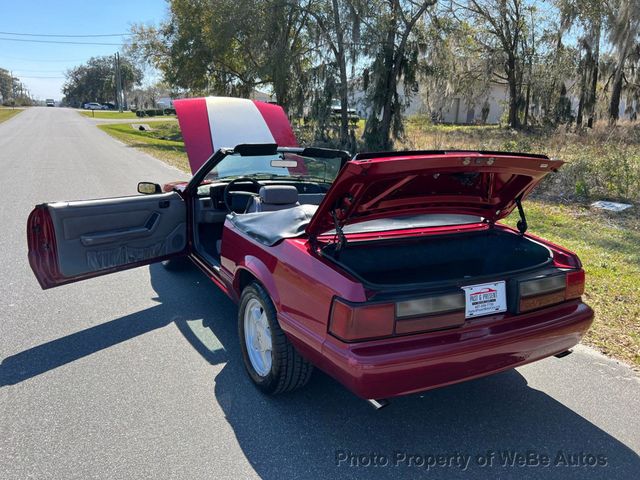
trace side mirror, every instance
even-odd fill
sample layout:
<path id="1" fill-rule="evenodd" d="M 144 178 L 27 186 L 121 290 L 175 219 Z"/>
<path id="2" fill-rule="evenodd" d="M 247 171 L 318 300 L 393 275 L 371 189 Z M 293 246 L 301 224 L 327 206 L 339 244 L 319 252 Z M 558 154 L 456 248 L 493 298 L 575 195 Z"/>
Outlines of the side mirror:
<path id="1" fill-rule="evenodd" d="M 137 189 L 138 193 L 147 195 L 152 194 L 163 193 L 160 185 L 155 183 L 149 182 L 138 182 Z"/>

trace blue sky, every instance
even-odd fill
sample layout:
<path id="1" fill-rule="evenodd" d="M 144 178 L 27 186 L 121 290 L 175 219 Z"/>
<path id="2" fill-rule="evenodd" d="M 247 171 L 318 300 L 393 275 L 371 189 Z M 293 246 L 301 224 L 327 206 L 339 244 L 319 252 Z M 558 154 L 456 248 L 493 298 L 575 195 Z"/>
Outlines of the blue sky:
<path id="1" fill-rule="evenodd" d="M 106 1 L 92 0 L 16 0 L 3 2 L 0 17 L 0 67 L 13 71 L 14 75 L 20 78 L 36 98 L 52 98 L 59 100 L 66 70 L 79 64 L 93 56 L 112 55 L 121 48 L 117 45 L 81 45 L 8 41 L 3 38 L 31 40 L 65 41 L 109 43 L 122 43 L 124 37 L 73 38 L 17 36 L 6 33 L 53 34 L 61 35 L 112 34 L 127 33 L 132 23 L 156 24 L 165 16 L 167 6 L 165 0 L 110 0 Z"/>

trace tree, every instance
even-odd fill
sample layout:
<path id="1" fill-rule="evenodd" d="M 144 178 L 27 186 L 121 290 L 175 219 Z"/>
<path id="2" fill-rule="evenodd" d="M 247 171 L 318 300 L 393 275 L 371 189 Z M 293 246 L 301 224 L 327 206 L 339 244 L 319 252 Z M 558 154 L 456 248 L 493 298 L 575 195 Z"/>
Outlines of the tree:
<path id="1" fill-rule="evenodd" d="M 79 106 L 83 103 L 92 101 L 103 103 L 116 99 L 116 84 L 114 58 L 110 55 L 100 57 L 93 57 L 83 64 L 69 70 L 65 74 L 66 80 L 63 86 L 63 93 L 67 104 L 74 106 Z M 121 57 L 120 64 L 123 87 L 129 89 L 141 84 L 143 75 L 140 69 L 133 65 L 129 59 Z"/>
<path id="2" fill-rule="evenodd" d="M 577 74 L 580 78 L 580 89 L 578 109 L 576 120 L 578 126 L 582 125 L 584 116 L 587 116 L 587 126 L 592 127 L 594 122 L 597 87 L 599 75 L 600 55 L 600 47 L 603 29 L 605 25 L 607 3 L 600 0 L 556 0 L 556 5 L 559 10 L 561 19 L 561 27 L 558 33 L 560 37 L 560 43 L 562 34 L 576 24 L 580 27 L 581 33 L 578 39 L 578 44 L 583 54 Z"/>
<path id="3" fill-rule="evenodd" d="M 572 120 L 571 103 L 567 96 L 567 92 L 566 88 L 563 84 L 561 87 L 560 96 L 557 103 L 555 113 L 557 123 L 568 123 Z"/>
<path id="4" fill-rule="evenodd" d="M 258 50 L 257 63 L 257 68 L 260 78 L 271 83 L 277 101 L 287 111 L 297 110 L 301 114 L 306 88 L 301 81 L 304 71 L 311 65 L 308 59 L 312 49 L 306 36 L 310 10 L 305 1 L 292 2 L 288 0 L 273 0 L 258 2 L 264 4 L 265 14 L 263 18 L 264 24 L 256 33 L 254 20 L 249 24 L 247 30 L 256 36 L 257 42 L 262 42 L 264 48 L 261 56 Z"/>
<path id="5" fill-rule="evenodd" d="M 341 108 L 340 125 L 340 144 L 344 147 L 349 144 L 349 121 L 348 117 L 349 81 L 348 68 L 357 61 L 359 51 L 357 47 L 360 42 L 360 20 L 364 13 L 367 3 L 354 0 L 315 0 L 306 5 L 309 16 L 309 29 L 317 39 L 317 53 L 328 53 L 327 57 L 335 64 L 338 76 L 338 90 Z M 331 97 L 328 102 L 332 101 Z"/>
<path id="6" fill-rule="evenodd" d="M 30 95 L 28 90 L 18 78 L 12 75 L 10 71 L 0 68 L 0 104 L 8 106 L 31 106 L 34 102 Z"/>
<path id="7" fill-rule="evenodd" d="M 166 81 L 170 84 L 197 94 L 225 94 L 248 95 L 257 84 L 257 74 L 254 63 L 240 42 L 243 37 L 239 32 L 246 21 L 242 18 L 237 18 L 236 12 L 243 7 L 250 11 L 245 0 L 234 1 L 226 0 L 170 0 L 169 5 L 169 17 L 158 26 L 133 25 L 131 31 L 133 35 L 126 51 L 139 61 L 148 63 L 159 69 Z M 259 19 L 259 12 L 255 12 L 254 18 Z"/>
<path id="8" fill-rule="evenodd" d="M 627 66 L 625 76 L 626 82 L 627 80 L 626 91 L 627 107 L 625 113 L 628 113 L 631 119 L 635 121 L 640 111 L 640 44 L 636 44 L 627 59 Z"/>
<path id="9" fill-rule="evenodd" d="M 610 123 L 615 123 L 619 117 L 619 107 L 623 85 L 625 65 L 630 54 L 632 53 L 634 45 L 638 43 L 638 36 L 640 33 L 640 0 L 617 0 L 609 13 L 610 17 L 609 41 L 615 48 L 617 62 L 613 76 L 612 91 L 610 99 L 609 114 Z"/>
<path id="10" fill-rule="evenodd" d="M 9 71 L 2 68 L 0 68 L 0 103 L 7 101 L 13 97 L 14 83 L 14 79 L 11 75 Z"/>
<path id="11" fill-rule="evenodd" d="M 392 146 L 391 136 L 398 136 L 402 130 L 402 112 L 403 108 L 398 89 L 400 82 L 404 82 L 405 95 L 409 96 L 411 91 L 417 90 L 416 75 L 418 66 L 419 42 L 413 34 L 416 26 L 423 18 L 428 9 L 436 4 L 436 0 L 419 1 L 407 0 L 378 0 L 369 3 L 370 16 L 366 23 L 367 53 L 374 59 L 365 73 L 365 82 L 369 88 L 367 94 L 371 112 L 366 124 L 364 135 L 368 148 L 372 149 L 389 150 Z"/>
<path id="12" fill-rule="evenodd" d="M 169 17 L 157 27 L 138 25 L 132 26 L 133 37 L 127 49 L 133 56 L 158 68 L 168 83 L 196 94 L 234 95 L 244 97 L 250 96 L 255 88 L 262 85 L 270 85 L 279 103 L 286 109 L 294 107 L 301 109 L 302 97 L 299 93 L 301 74 L 308 66 L 309 43 L 305 37 L 307 16 L 306 1 L 292 2 L 288 0 L 169 0 Z"/>
<path id="13" fill-rule="evenodd" d="M 443 111 L 454 98 L 464 99 L 467 105 L 473 105 L 484 109 L 484 121 L 488 118 L 490 106 L 484 103 L 492 84 L 496 82 L 491 73 L 493 68 L 492 59 L 486 55 L 480 44 L 476 41 L 477 31 L 469 22 L 454 17 L 449 6 L 443 6 L 430 14 L 431 22 L 425 27 L 420 46 L 420 93 L 431 117 L 437 121 L 441 120 Z"/>
<path id="14" fill-rule="evenodd" d="M 522 44 L 526 31 L 527 24 L 525 19 L 526 7 L 525 0 L 470 0 L 465 3 L 454 3 L 456 10 L 460 13 L 477 28 L 477 40 L 483 48 L 486 54 L 494 59 L 493 75 L 507 83 L 509 95 L 508 108 L 508 123 L 513 128 L 518 128 L 520 124 L 519 112 L 522 90 L 522 80 L 524 72 L 524 58 L 521 51 Z M 497 73 L 501 69 L 503 73 Z"/>

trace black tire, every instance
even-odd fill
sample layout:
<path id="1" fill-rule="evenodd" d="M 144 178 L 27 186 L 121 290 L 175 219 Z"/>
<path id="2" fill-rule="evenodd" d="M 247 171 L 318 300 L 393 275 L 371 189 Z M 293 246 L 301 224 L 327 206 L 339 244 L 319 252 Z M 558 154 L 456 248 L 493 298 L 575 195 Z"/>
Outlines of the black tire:
<path id="1" fill-rule="evenodd" d="M 161 262 L 162 266 L 168 271 L 176 272 L 180 271 L 184 271 L 190 269 L 192 265 L 191 261 L 186 257 L 178 257 L 167 260 Z"/>
<path id="2" fill-rule="evenodd" d="M 240 301 L 238 316 L 238 328 L 241 351 L 244 365 L 251 379 L 258 388 L 268 394 L 277 394 L 292 391 L 302 387 L 309 382 L 314 367 L 298 353 L 290 342 L 278 324 L 275 306 L 262 286 L 256 283 L 252 283 L 243 290 Z M 247 304 L 253 299 L 257 299 L 265 312 L 271 334 L 271 367 L 268 373 L 263 376 L 257 373 L 250 360 L 245 337 L 244 317 Z"/>

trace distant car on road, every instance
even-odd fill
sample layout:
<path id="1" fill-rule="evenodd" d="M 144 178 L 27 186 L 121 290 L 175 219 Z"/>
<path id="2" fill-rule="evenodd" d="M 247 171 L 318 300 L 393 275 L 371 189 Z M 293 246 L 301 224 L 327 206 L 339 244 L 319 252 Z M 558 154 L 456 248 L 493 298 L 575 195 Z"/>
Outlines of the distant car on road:
<path id="1" fill-rule="evenodd" d="M 55 107 L 55 103 L 54 99 L 46 99 L 46 101 L 45 102 L 47 107 Z"/>
<path id="2" fill-rule="evenodd" d="M 100 103 L 94 102 L 88 102 L 90 103 L 85 103 L 83 107 L 84 109 L 93 110 L 102 110 L 105 108 Z"/>

